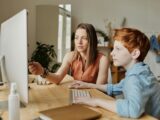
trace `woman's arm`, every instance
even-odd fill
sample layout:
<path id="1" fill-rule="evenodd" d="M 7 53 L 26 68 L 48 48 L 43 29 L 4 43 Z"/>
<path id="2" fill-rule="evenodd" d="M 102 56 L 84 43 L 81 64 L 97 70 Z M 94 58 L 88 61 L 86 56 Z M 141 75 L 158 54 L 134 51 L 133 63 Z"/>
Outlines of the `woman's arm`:
<path id="1" fill-rule="evenodd" d="M 104 92 L 107 92 L 108 95 L 117 95 L 122 93 L 122 89 L 124 85 L 124 80 L 121 80 L 120 83 L 116 84 L 105 84 L 101 85 L 92 83 L 89 83 L 81 81 L 76 80 L 70 84 L 69 87 L 70 88 L 77 88 L 75 89 L 80 88 L 92 88 L 100 90 Z"/>
<path id="2" fill-rule="evenodd" d="M 106 92 L 106 85 L 108 84 L 100 85 L 92 83 L 89 83 L 81 81 L 76 80 L 70 84 L 69 87 L 70 88 L 77 88 L 75 89 L 80 88 L 89 88 L 98 89 L 104 92 Z"/>
<path id="3" fill-rule="evenodd" d="M 46 81 L 47 80 L 53 83 L 59 84 L 67 73 L 69 69 L 72 58 L 74 53 L 72 52 L 68 53 L 67 53 L 64 58 L 62 64 L 56 73 L 50 73 L 50 71 L 46 77 Z M 40 64 L 36 62 L 31 62 L 33 63 L 29 64 L 29 70 L 32 74 L 39 75 L 43 75 L 44 71 L 44 69 Z"/>
<path id="4" fill-rule="evenodd" d="M 109 62 L 108 58 L 106 56 L 102 56 L 100 60 L 99 66 L 99 70 L 97 79 L 96 84 L 106 84 L 108 81 L 108 76 Z"/>

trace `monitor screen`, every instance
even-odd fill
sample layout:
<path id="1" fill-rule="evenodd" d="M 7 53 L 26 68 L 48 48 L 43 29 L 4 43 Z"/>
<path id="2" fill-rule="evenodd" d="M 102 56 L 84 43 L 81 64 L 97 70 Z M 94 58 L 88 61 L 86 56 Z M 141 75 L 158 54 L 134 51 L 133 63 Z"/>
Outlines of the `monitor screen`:
<path id="1" fill-rule="evenodd" d="M 1 60 L 3 65 L 2 64 L 1 67 L 3 66 L 3 69 L 5 69 L 5 73 L 4 75 L 4 70 L 2 75 L 2 76 L 5 75 L 4 79 L 8 79 L 6 80 L 2 80 L 9 82 L 9 83 L 14 82 L 17 84 L 18 92 L 20 96 L 21 102 L 26 103 L 28 103 L 28 75 L 27 52 L 27 10 L 24 9 L 12 17 L 5 21 L 1 24 L 1 29 L 0 48 L 0 56 L 3 56 Z"/>

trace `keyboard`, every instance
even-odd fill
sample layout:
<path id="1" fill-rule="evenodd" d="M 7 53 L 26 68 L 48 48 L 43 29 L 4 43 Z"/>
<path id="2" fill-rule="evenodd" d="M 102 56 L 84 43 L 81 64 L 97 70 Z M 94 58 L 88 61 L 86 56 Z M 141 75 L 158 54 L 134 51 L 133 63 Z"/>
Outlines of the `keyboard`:
<path id="1" fill-rule="evenodd" d="M 83 97 L 87 98 L 91 98 L 90 92 L 88 90 L 84 90 L 80 89 L 82 90 L 78 89 L 71 89 L 71 93 L 70 91 L 71 95 L 70 98 L 71 96 L 71 102 L 72 104 L 76 103 L 76 99 L 79 98 L 85 98 Z"/>

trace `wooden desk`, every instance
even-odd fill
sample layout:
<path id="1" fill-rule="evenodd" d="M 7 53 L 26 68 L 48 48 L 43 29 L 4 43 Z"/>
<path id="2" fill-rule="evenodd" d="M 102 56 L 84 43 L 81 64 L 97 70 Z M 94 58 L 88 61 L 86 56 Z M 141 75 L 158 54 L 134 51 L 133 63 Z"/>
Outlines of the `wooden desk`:
<path id="1" fill-rule="evenodd" d="M 20 116 L 21 120 L 33 120 L 33 119 L 38 117 L 39 115 L 38 111 L 45 110 L 51 108 L 58 107 L 70 104 L 69 97 L 69 90 L 67 86 L 68 86 L 68 82 L 63 82 L 62 84 L 58 86 L 53 84 L 51 85 L 36 85 L 35 83 L 30 85 L 29 96 L 29 103 L 25 108 L 21 108 L 20 111 Z M 91 108 L 102 113 L 102 117 L 98 120 L 134 120 L 132 119 L 124 118 L 120 117 L 116 114 L 109 111 L 105 110 L 101 108 Z M 107 99 L 114 99 L 109 96 L 108 96 L 101 92 L 95 89 L 90 89 L 91 94 L 93 97 L 97 97 Z M 8 99 L 7 98 L 8 94 L 8 90 L 3 89 L 2 91 L 0 88 L 0 100 Z M 140 120 L 156 120 L 156 119 L 147 115 L 144 116 L 139 119 Z M 4 111 L 2 115 L 3 120 L 8 120 L 8 111 Z"/>

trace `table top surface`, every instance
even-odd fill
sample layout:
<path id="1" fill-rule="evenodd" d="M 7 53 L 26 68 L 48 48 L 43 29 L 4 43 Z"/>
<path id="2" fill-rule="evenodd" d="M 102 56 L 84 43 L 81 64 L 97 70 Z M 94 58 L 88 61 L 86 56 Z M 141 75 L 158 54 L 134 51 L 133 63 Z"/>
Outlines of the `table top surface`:
<path id="1" fill-rule="evenodd" d="M 71 81 L 70 81 L 68 76 L 64 78 L 67 80 L 65 82 L 65 80 L 59 85 L 52 84 L 48 85 L 38 85 L 35 83 L 30 84 L 29 95 L 29 102 L 26 107 L 20 109 L 20 116 L 21 120 L 32 120 L 38 117 L 39 115 L 39 111 L 46 110 L 52 108 L 60 107 L 62 106 L 69 105 L 70 103 L 70 90 L 68 87 L 68 86 Z M 132 120 L 132 119 L 120 117 L 117 114 L 101 108 L 97 108 L 89 107 L 90 108 L 101 113 L 102 115 L 102 117 L 97 120 Z M 113 99 L 113 98 L 95 89 L 88 89 L 90 92 L 92 97 L 94 97 L 106 99 Z M 4 87 L 0 86 L 0 101 L 2 100 L 6 100 L 8 96 L 8 89 L 7 89 Z M 138 120 L 156 120 L 156 119 L 148 115 L 144 115 Z M 4 110 L 6 111 L 0 111 L 3 119 L 6 120 L 8 119 L 8 111 Z"/>

